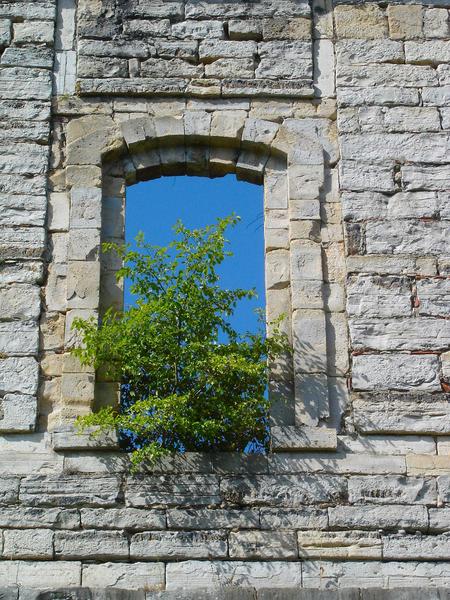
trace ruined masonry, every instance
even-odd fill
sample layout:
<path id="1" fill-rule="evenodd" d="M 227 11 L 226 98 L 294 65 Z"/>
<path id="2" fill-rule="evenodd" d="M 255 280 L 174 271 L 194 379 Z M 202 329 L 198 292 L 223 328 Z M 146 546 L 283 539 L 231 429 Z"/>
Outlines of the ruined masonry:
<path id="1" fill-rule="evenodd" d="M 365 2 L 353 0 L 0 0 L 0 596 L 1 600 L 186 599 L 439 599 L 450 598 L 450 0 Z M 272 378 L 272 452 L 266 456 L 193 454 L 167 459 L 133 477 L 113 435 L 95 439 L 74 432 L 75 417 L 118 400 L 118 385 L 79 365 L 69 352 L 76 342 L 71 325 L 76 316 L 99 318 L 108 306 L 121 307 L 122 291 L 114 276 L 119 264 L 101 253 L 101 240 L 122 240 L 125 188 L 141 180 L 182 174 L 218 177 L 229 173 L 264 187 L 267 303 L 269 319 L 286 312 L 285 328 L 293 344 L 293 358 L 275 366 Z"/>

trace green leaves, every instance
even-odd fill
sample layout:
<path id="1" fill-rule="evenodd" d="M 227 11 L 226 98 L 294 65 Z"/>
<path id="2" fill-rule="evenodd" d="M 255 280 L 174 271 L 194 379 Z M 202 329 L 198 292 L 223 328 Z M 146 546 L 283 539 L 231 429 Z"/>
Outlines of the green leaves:
<path id="1" fill-rule="evenodd" d="M 160 247 L 146 243 L 142 234 L 137 239 L 137 250 L 112 244 L 105 244 L 104 250 L 117 253 L 123 264 L 116 276 L 131 279 L 131 290 L 137 297 L 136 305 L 121 313 L 107 311 L 99 327 L 94 321 L 75 320 L 74 327 L 81 335 L 83 344 L 73 351 L 83 364 L 93 365 L 110 377 L 122 383 L 122 401 L 119 411 L 110 407 L 80 419 L 80 426 L 99 426 L 101 430 L 115 428 L 121 432 L 125 448 L 131 452 L 134 464 L 171 452 L 223 450 L 228 451 L 243 451 L 251 441 L 263 447 L 267 442 L 268 401 L 265 394 L 267 385 L 267 359 L 272 360 L 288 349 L 287 341 L 279 331 L 278 324 L 271 324 L 275 332 L 268 340 L 263 321 L 260 331 L 240 336 L 229 323 L 239 300 L 255 296 L 254 290 L 223 290 L 216 269 L 230 253 L 226 248 L 225 230 L 237 223 L 238 217 L 232 215 L 211 226 L 190 231 L 179 221 L 174 228 L 175 238 L 167 247 Z"/>

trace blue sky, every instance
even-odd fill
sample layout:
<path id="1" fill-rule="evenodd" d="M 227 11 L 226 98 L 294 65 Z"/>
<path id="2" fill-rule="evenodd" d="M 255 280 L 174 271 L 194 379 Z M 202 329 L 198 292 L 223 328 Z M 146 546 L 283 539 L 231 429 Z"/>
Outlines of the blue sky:
<path id="1" fill-rule="evenodd" d="M 233 174 L 222 178 L 212 179 L 197 177 L 164 177 L 135 185 L 127 189 L 126 215 L 126 240 L 131 242 L 139 231 L 143 231 L 148 242 L 165 246 L 173 237 L 172 227 L 179 218 L 188 228 L 196 228 L 214 223 L 218 217 L 225 217 L 234 212 L 241 217 L 240 223 L 235 227 L 228 230 L 229 248 L 235 255 L 227 258 L 220 269 L 222 287 L 229 289 L 239 287 L 257 289 L 258 299 L 252 300 L 243 300 L 239 305 L 232 323 L 239 332 L 254 331 L 257 325 L 257 320 L 254 312 L 255 308 L 265 307 L 264 274 L 263 190 L 262 186 L 258 186 L 237 180 Z M 132 302 L 132 298 L 126 287 L 125 296 L 125 304 Z"/>

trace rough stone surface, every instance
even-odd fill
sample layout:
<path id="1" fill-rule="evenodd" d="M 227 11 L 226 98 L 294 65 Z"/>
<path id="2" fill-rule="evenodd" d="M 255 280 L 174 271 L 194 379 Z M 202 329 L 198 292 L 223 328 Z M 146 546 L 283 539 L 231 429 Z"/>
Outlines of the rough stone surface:
<path id="1" fill-rule="evenodd" d="M 450 585 L 449 513 L 450 495 L 449 165 L 450 113 L 450 6 L 448 2 L 332 0 L 125 0 L 0 0 L 0 442 L 0 598 L 5 600 L 96 599 L 157 600 L 315 599 L 356 600 L 421 598 L 443 600 Z M 123 291 L 114 278 L 121 262 L 102 251 L 102 241 L 123 242 L 127 186 L 159 176 L 231 176 L 264 186 L 264 206 L 259 210 L 265 236 L 266 305 L 269 321 L 285 314 L 282 327 L 293 344 L 293 354 L 273 364 L 269 389 L 274 401 L 269 455 L 189 453 L 164 459 L 130 475 L 128 457 L 118 452 L 115 434 L 94 439 L 73 429 L 75 417 L 117 400 L 117 387 L 68 354 L 78 339 L 71 328 L 75 317 L 101 319 L 109 305 L 121 310 Z"/>
<path id="2" fill-rule="evenodd" d="M 37 415 L 36 406 L 36 398 L 32 396 L 13 394 L 6 394 L 0 401 L 0 431 L 4 432 L 17 431 L 33 431 L 35 427 Z"/>
<path id="3" fill-rule="evenodd" d="M 436 356 L 400 354 L 382 355 L 369 355 L 354 356 L 353 367 L 353 385 L 355 390 L 406 390 L 410 389 L 436 391 L 441 390 L 438 374 L 438 360 Z"/>

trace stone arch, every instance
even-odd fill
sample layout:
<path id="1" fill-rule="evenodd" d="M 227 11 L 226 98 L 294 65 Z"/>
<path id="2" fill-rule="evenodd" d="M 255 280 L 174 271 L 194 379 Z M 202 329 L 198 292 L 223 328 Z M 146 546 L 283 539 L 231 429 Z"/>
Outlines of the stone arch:
<path id="1" fill-rule="evenodd" d="M 274 404 L 272 433 L 274 449 L 335 449 L 337 432 L 323 427 L 329 414 L 327 372 L 326 322 L 324 308 L 319 193 L 324 180 L 323 149 L 317 138 L 304 135 L 298 121 L 288 118 L 283 124 L 251 118 L 237 111 L 206 112 L 186 110 L 182 116 L 142 117 L 116 124 L 109 116 L 98 116 L 72 121 L 68 127 L 67 174 L 72 167 L 88 174 L 81 186 L 67 178 L 70 195 L 70 217 L 68 275 L 65 345 L 68 350 L 75 341 L 71 326 L 74 316 L 98 316 L 102 293 L 111 282 L 115 265 L 101 265 L 100 241 L 105 234 L 105 210 L 119 210 L 124 201 L 126 185 L 163 175 L 198 174 L 214 177 L 232 173 L 248 182 L 264 184 L 264 210 L 265 214 L 267 310 L 270 320 L 282 312 L 288 315 L 287 332 L 293 344 L 293 355 L 288 364 L 276 365 L 273 371 L 272 392 L 280 399 Z M 61 423 L 69 422 L 74 416 L 90 410 L 96 397 L 101 404 L 103 396 L 111 400 L 115 391 L 115 383 L 95 381 L 95 376 L 67 361 L 71 368 L 62 374 Z M 70 391 L 79 397 L 64 397 L 65 389 Z M 85 251 L 80 253 L 79 248 L 85 241 Z"/>

